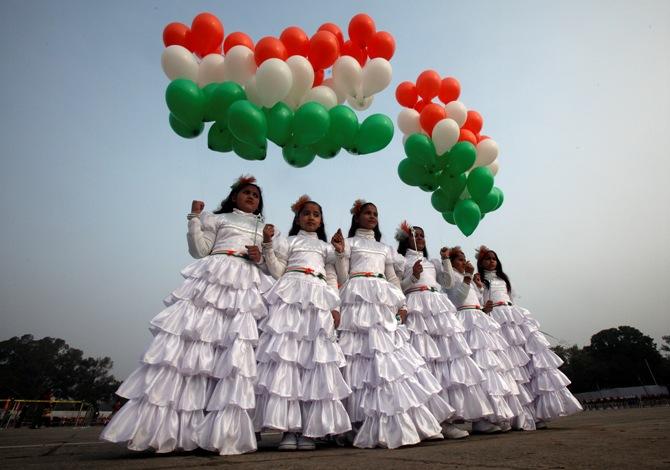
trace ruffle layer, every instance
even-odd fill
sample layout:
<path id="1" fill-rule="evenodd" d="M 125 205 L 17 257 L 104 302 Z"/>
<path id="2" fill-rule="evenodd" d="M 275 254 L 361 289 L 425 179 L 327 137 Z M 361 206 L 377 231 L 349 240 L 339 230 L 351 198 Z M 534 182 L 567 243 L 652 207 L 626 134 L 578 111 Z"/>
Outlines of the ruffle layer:
<path id="1" fill-rule="evenodd" d="M 361 303 L 361 302 L 399 308 L 405 301 L 405 296 L 399 289 L 387 281 L 382 279 L 361 277 L 350 279 L 341 287 L 340 292 L 341 303 L 353 305 Z"/>
<path id="2" fill-rule="evenodd" d="M 417 370 L 425 365 L 425 361 L 420 357 L 416 351 L 405 343 L 399 349 L 387 354 L 378 353 L 371 357 L 360 355 L 349 356 L 343 373 L 346 381 L 351 388 L 377 387 L 389 382 L 393 382 L 414 376 Z"/>
<path id="3" fill-rule="evenodd" d="M 340 302 L 338 292 L 333 289 L 320 279 L 301 273 L 285 273 L 264 295 L 265 299 L 270 305 L 282 303 L 291 304 L 298 304 L 302 310 L 311 306 L 320 310 L 325 310 L 329 311 L 338 308 Z"/>
<path id="4" fill-rule="evenodd" d="M 534 393 L 539 394 L 549 392 L 556 392 L 566 387 L 571 383 L 567 376 L 558 369 L 542 369 L 535 372 L 537 373 L 532 377 L 532 386 Z"/>
<path id="5" fill-rule="evenodd" d="M 181 272 L 182 277 L 203 281 L 207 283 L 212 284 L 231 287 L 244 290 L 251 289 L 259 289 L 263 291 L 267 290 L 273 283 L 270 277 L 263 273 L 257 265 L 241 258 L 224 255 L 211 255 L 197 260 L 185 267 Z"/>
<path id="6" fill-rule="evenodd" d="M 256 357 L 259 363 L 276 362 L 285 362 L 296 363 L 307 369 L 311 369 L 323 364 L 333 363 L 343 368 L 345 362 L 344 357 L 338 344 L 322 334 L 316 337 L 313 341 L 296 339 L 291 333 L 274 335 L 270 334 L 262 334 L 256 353 Z"/>
<path id="7" fill-rule="evenodd" d="M 193 450 L 198 446 L 194 439 L 197 430 L 204 418 L 201 410 L 191 412 L 187 411 L 178 411 L 168 406 L 157 406 L 144 400 L 130 400 L 114 415 L 101 434 L 100 439 L 112 442 L 128 442 L 129 449 L 138 451 L 152 449 L 159 453 L 164 453 L 180 449 L 188 451 Z"/>
<path id="8" fill-rule="evenodd" d="M 353 332 L 347 331 L 341 331 L 338 342 L 345 356 L 355 356 L 374 357 L 378 354 L 390 354 L 398 349 L 405 348 L 410 338 L 409 330 L 401 326 L 394 331 L 390 332 L 380 327 L 374 327 L 364 331 Z"/>
<path id="9" fill-rule="evenodd" d="M 332 315 L 330 310 L 320 309 L 310 306 L 303 308 L 298 304 L 277 303 L 269 306 L 269 313 L 259 326 L 260 330 L 274 335 L 290 333 L 298 340 L 313 340 L 323 333 L 327 337 L 331 336 L 335 333 Z"/>
<path id="10" fill-rule="evenodd" d="M 535 404 L 535 415 L 538 420 L 550 420 L 559 417 L 566 416 L 577 413 L 583 410 L 582 406 L 567 388 L 564 388 L 553 392 L 541 393 L 537 398 Z"/>
<path id="11" fill-rule="evenodd" d="M 487 395 L 480 384 L 468 385 L 470 386 L 455 384 L 440 393 L 455 410 L 455 417 L 461 419 L 468 421 L 476 421 L 482 419 L 488 419 L 494 415 L 494 410 Z"/>
<path id="12" fill-rule="evenodd" d="M 257 449 L 257 443 L 252 422 L 247 411 L 235 406 L 229 406 L 222 410 L 208 413 L 205 417 L 197 433 L 198 447 L 217 452 L 221 455 L 232 455 L 252 452 Z"/>
<path id="13" fill-rule="evenodd" d="M 406 445 L 416 444 L 423 439 L 440 435 L 441 427 L 439 422 L 425 406 L 419 406 L 404 413 L 391 416 L 387 416 L 379 414 L 367 416 L 356 436 L 354 446 L 361 448 L 385 447 L 391 449 Z"/>
<path id="14" fill-rule="evenodd" d="M 248 341 L 235 341 L 230 347 L 223 349 L 217 349 L 217 356 L 215 360 L 215 366 L 213 370 L 212 375 L 217 378 L 225 378 L 233 374 L 240 375 L 250 379 L 256 378 L 257 373 L 256 360 L 252 344 Z"/>
<path id="15" fill-rule="evenodd" d="M 299 367 L 294 363 L 278 361 L 259 364 L 259 374 L 257 382 L 257 395 L 272 395 L 291 400 L 311 401 L 316 400 L 342 400 L 351 394 L 351 390 L 345 381 L 336 363 L 317 364 L 311 369 L 304 369 Z"/>
<path id="16" fill-rule="evenodd" d="M 251 410 L 255 408 L 254 379 L 235 374 L 227 377 L 218 381 L 208 400 L 207 407 L 207 411 L 218 411 L 223 410 L 230 406 L 236 407 L 245 410 Z"/>
<path id="17" fill-rule="evenodd" d="M 227 346 L 233 343 L 237 338 L 247 341 L 258 341 L 258 332 L 256 319 L 253 313 L 246 311 L 239 311 L 219 310 L 211 306 L 197 307 L 188 300 L 182 300 L 170 305 L 151 320 L 150 328 L 154 334 L 164 331 L 174 335 L 208 343 Z"/>
<path id="18" fill-rule="evenodd" d="M 481 383 L 486 379 L 482 370 L 470 356 L 463 356 L 450 361 L 426 361 L 430 370 L 444 389 L 449 389 L 456 386 L 461 387 L 461 386 L 470 387 Z"/>
<path id="19" fill-rule="evenodd" d="M 342 303 L 341 312 L 341 322 L 338 329 L 341 331 L 364 332 L 374 327 L 380 327 L 390 332 L 396 331 L 397 327 L 396 314 L 398 309 L 387 305 L 383 305 L 368 303 L 355 304 L 355 305 Z"/>

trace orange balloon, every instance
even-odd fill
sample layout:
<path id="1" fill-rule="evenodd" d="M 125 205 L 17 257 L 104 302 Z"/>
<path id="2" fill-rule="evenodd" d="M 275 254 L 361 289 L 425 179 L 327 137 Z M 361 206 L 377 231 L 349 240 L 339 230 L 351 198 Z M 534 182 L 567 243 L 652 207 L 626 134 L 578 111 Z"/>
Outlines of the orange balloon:
<path id="1" fill-rule="evenodd" d="M 337 38 L 340 49 L 344 46 L 344 39 L 343 34 L 340 28 L 336 24 L 332 23 L 324 23 L 319 27 L 317 31 L 328 31 L 334 34 Z"/>
<path id="2" fill-rule="evenodd" d="M 473 110 L 468 110 L 467 115 L 466 121 L 463 125 L 463 128 L 471 131 L 475 134 L 478 134 L 481 130 L 483 126 L 483 119 L 481 115 L 477 111 Z"/>
<path id="3" fill-rule="evenodd" d="M 395 41 L 393 37 L 389 32 L 381 31 L 373 34 L 368 43 L 367 47 L 370 58 L 380 57 L 390 61 L 395 51 Z"/>
<path id="4" fill-rule="evenodd" d="M 319 70 L 315 70 L 314 74 L 313 87 L 320 86 L 323 82 L 325 73 L 323 69 L 317 69 Z"/>
<path id="5" fill-rule="evenodd" d="M 190 33 L 190 28 L 182 23 L 174 22 L 169 24 L 164 28 L 163 35 L 163 40 L 165 47 L 173 45 L 179 45 L 185 47 L 190 50 L 188 41 Z"/>
<path id="6" fill-rule="evenodd" d="M 420 112 L 420 123 L 422 128 L 430 135 L 432 134 L 432 130 L 439 121 L 446 118 L 446 111 L 444 107 L 438 104 L 434 103 L 428 103 Z"/>
<path id="7" fill-rule="evenodd" d="M 396 98 L 399 104 L 404 107 L 411 108 L 415 106 L 417 102 L 418 98 L 418 94 L 415 86 L 412 82 L 404 81 L 397 86 L 396 93 Z"/>
<path id="8" fill-rule="evenodd" d="M 305 32 L 300 28 L 295 26 L 292 26 L 284 29 L 279 38 L 286 48 L 288 56 L 298 55 L 300 56 L 307 57 L 309 50 L 309 38 Z"/>
<path id="9" fill-rule="evenodd" d="M 190 41 L 193 48 L 193 52 L 203 57 L 210 53 L 215 52 L 218 47 L 222 44 L 224 36 L 224 31 L 223 26 L 217 17 L 210 13 L 201 13 L 194 18 L 191 27 Z"/>
<path id="10" fill-rule="evenodd" d="M 365 65 L 368 57 L 365 49 L 355 44 L 350 40 L 345 42 L 342 48 L 341 55 L 354 57 L 359 63 L 361 67 Z"/>
<path id="11" fill-rule="evenodd" d="M 424 108 L 430 103 L 430 101 L 426 101 L 422 99 L 421 99 L 417 101 L 418 102 L 414 105 L 414 109 L 418 112 L 421 113 Z"/>
<path id="12" fill-rule="evenodd" d="M 442 80 L 440 85 L 439 94 L 438 93 L 439 98 L 444 104 L 448 104 L 449 102 L 457 100 L 459 98 L 461 89 L 458 80 L 452 77 L 447 77 Z"/>
<path id="13" fill-rule="evenodd" d="M 322 30 L 314 34 L 310 40 L 309 54 L 308 56 L 309 60 L 313 65 L 315 69 L 325 69 L 333 65 L 335 61 L 339 57 L 340 53 L 339 45 L 336 36 L 331 32 Z"/>
<path id="14" fill-rule="evenodd" d="M 352 42 L 362 48 L 367 46 L 369 40 L 376 31 L 376 27 L 372 18 L 366 14 L 362 13 L 354 16 L 351 20 L 348 27 L 348 31 L 350 39 Z"/>
<path id="15" fill-rule="evenodd" d="M 485 135 L 478 135 L 477 137 L 479 142 L 486 140 L 491 138 L 490 137 Z"/>
<path id="16" fill-rule="evenodd" d="M 254 45 L 253 41 L 250 36 L 242 32 L 233 32 L 227 36 L 225 40 L 223 46 L 223 50 L 225 54 L 233 47 L 238 45 L 242 45 L 248 48 L 253 51 L 254 49 Z"/>
<path id="17" fill-rule="evenodd" d="M 477 144 L 477 138 L 473 132 L 467 129 L 461 127 L 458 141 L 466 141 L 470 142 L 474 145 L 476 146 Z"/>
<path id="18" fill-rule="evenodd" d="M 441 83 L 440 75 L 435 70 L 426 70 L 419 75 L 417 79 L 416 86 L 419 96 L 425 100 L 429 101 L 433 98 L 438 95 Z"/>
<path id="19" fill-rule="evenodd" d="M 282 42 L 275 37 L 267 36 L 259 40 L 255 48 L 255 60 L 257 65 L 259 66 L 266 60 L 272 58 L 278 58 L 285 61 L 288 57 L 286 48 Z"/>

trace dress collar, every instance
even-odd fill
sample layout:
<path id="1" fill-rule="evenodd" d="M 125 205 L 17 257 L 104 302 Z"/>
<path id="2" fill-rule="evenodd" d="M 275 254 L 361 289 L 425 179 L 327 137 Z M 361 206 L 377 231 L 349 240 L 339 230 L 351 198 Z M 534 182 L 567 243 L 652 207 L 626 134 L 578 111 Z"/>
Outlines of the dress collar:
<path id="1" fill-rule="evenodd" d="M 298 234 L 296 235 L 308 238 L 314 238 L 314 239 L 318 238 L 318 236 L 316 232 L 308 232 L 303 230 L 299 230 Z"/>
<path id="2" fill-rule="evenodd" d="M 367 239 L 374 240 L 375 240 L 375 234 L 373 230 L 358 228 L 355 232 L 355 236 Z"/>

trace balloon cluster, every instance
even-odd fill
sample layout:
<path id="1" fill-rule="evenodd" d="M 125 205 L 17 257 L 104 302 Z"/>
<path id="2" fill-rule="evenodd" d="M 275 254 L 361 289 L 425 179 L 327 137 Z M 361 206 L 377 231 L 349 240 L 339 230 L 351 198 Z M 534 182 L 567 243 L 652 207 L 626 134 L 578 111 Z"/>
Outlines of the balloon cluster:
<path id="1" fill-rule="evenodd" d="M 302 167 L 312 162 L 316 155 L 331 159 L 343 148 L 353 154 L 365 154 L 375 152 L 387 146 L 393 135 L 393 123 L 386 115 L 373 114 L 359 124 L 357 116 L 344 102 L 358 110 L 368 109 L 376 95 L 391 83 L 392 71 L 389 61 L 395 50 L 395 41 L 389 33 L 377 30 L 373 20 L 367 14 L 358 14 L 351 19 L 348 29 L 349 39 L 345 41 L 341 29 L 333 23 L 324 23 L 311 38 L 299 27 L 293 26 L 284 29 L 279 38 L 267 36 L 255 43 L 246 33 L 234 32 L 224 37 L 222 23 L 211 13 L 201 13 L 195 17 L 190 28 L 182 23 L 171 23 L 164 29 L 163 38 L 165 46 L 161 61 L 164 72 L 172 81 L 166 92 L 171 127 L 180 137 L 195 137 L 204 131 L 204 122 L 215 121 L 208 133 L 208 148 L 224 152 L 233 151 L 243 158 L 257 160 L 265 159 L 268 139 L 282 147 L 285 160 L 293 166 Z M 325 71 L 330 68 L 332 76 L 324 79 Z"/>
<path id="2" fill-rule="evenodd" d="M 432 193 L 431 202 L 434 208 L 441 213 L 447 222 L 457 226 L 465 236 L 472 234 L 485 214 L 496 210 L 503 204 L 504 193 L 494 185 L 494 177 L 498 171 L 498 146 L 490 137 L 481 134 L 484 119 L 477 111 L 469 110 L 458 99 L 460 95 L 460 84 L 454 77 L 442 78 L 436 71 L 426 70 L 418 76 L 416 83 L 405 81 L 396 88 L 396 99 L 403 108 L 398 117 L 398 126 L 404 134 L 404 147 L 407 158 L 402 160 L 398 166 L 398 175 L 404 183 Z M 440 102 L 432 102 L 437 97 Z"/>

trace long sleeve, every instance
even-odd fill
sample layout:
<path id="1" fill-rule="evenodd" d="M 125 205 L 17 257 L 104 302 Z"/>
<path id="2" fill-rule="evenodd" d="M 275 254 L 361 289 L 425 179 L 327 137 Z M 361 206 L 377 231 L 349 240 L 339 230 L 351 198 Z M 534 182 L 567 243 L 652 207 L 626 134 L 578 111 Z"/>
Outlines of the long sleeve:
<path id="1" fill-rule="evenodd" d="M 394 267 L 392 263 L 387 263 L 385 266 L 385 276 L 388 282 L 389 282 L 398 288 L 402 290 L 402 287 L 400 281 L 396 275 Z"/>
<path id="2" fill-rule="evenodd" d="M 193 217 L 188 222 L 188 226 L 187 239 L 189 252 L 193 258 L 202 258 L 210 254 L 216 238 L 216 227 L 213 222 L 214 216 L 209 213 L 203 213 L 198 217 Z"/>
<path id="3" fill-rule="evenodd" d="M 344 245 L 344 251 L 340 253 L 335 252 L 335 267 L 337 275 L 337 281 L 339 285 L 343 285 L 348 279 L 349 275 L 351 248 L 347 240 L 345 238 Z"/>
<path id="4" fill-rule="evenodd" d="M 436 267 L 437 273 L 437 280 L 444 289 L 450 289 L 454 284 L 454 280 L 453 269 L 449 259 L 439 261 L 435 260 L 434 263 Z"/>
<path id="5" fill-rule="evenodd" d="M 451 290 L 454 294 L 455 299 L 452 299 L 453 303 L 459 306 L 463 304 L 468 295 L 470 291 L 470 285 L 461 280 L 455 282 L 454 288 Z"/>
<path id="6" fill-rule="evenodd" d="M 404 276 L 400 284 L 403 291 L 405 291 L 412 287 L 416 282 L 420 280 L 415 278 L 412 271 L 411 272 L 410 270 L 409 275 Z"/>
<path id="7" fill-rule="evenodd" d="M 264 260 L 265 266 L 272 277 L 279 279 L 284 273 L 286 269 L 287 265 L 287 260 L 280 257 L 278 257 L 273 248 L 273 241 L 268 243 L 262 243 L 263 258 Z"/>
<path id="8" fill-rule="evenodd" d="M 336 291 L 339 291 L 338 287 L 338 283 L 336 269 L 334 264 L 329 263 L 325 265 L 326 283 L 332 288 Z"/>

